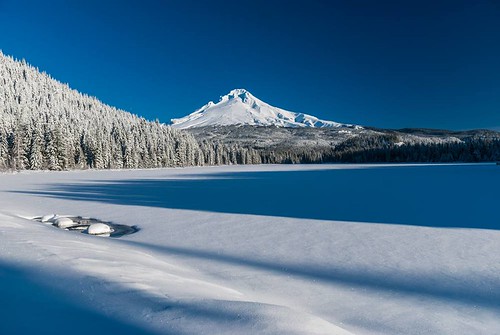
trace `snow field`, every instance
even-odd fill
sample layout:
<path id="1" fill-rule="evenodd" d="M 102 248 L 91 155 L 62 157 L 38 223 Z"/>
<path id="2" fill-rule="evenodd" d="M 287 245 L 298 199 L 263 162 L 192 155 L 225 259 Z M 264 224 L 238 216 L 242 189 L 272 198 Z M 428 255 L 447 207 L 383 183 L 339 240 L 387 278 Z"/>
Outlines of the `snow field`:
<path id="1" fill-rule="evenodd" d="M 492 165 L 394 166 L 312 165 L 308 166 L 254 166 L 118 171 L 91 171 L 0 175 L 0 273 L 18 295 L 32 287 L 29 295 L 17 300 L 7 292 L 0 291 L 9 303 L 0 307 L 6 321 L 0 323 L 0 334 L 12 334 L 23 324 L 29 330 L 49 329 L 55 318 L 48 312 L 36 323 L 25 322 L 31 296 L 51 301 L 51 306 L 77 310 L 82 320 L 107 320 L 108 329 L 127 329 L 132 333 L 193 334 L 415 334 L 428 333 L 451 334 L 494 334 L 500 330 L 500 235 L 493 205 L 496 200 L 492 191 L 499 186 L 498 168 Z M 106 239 L 68 232 L 21 218 L 49 212 L 77 213 L 113 222 L 141 226 L 139 232 L 116 239 Z M 363 218 L 363 222 L 345 220 L 343 209 L 352 202 L 352 218 Z M 378 209 L 389 202 L 394 213 L 382 217 Z M 425 228 L 411 213 L 425 212 Z M 435 188 L 445 193 L 433 191 L 442 203 L 425 193 Z M 73 327 L 60 320 L 58 330 Z M 232 201 L 233 197 L 248 205 L 238 207 Z M 337 178 L 346 179 L 351 191 Z M 384 218 L 389 222 L 377 222 L 371 219 Z M 458 219 L 476 216 L 476 221 Z M 457 208 L 464 211 L 456 215 L 452 211 Z M 286 203 L 290 210 L 279 210 Z M 482 201 L 474 201 L 479 193 Z"/>

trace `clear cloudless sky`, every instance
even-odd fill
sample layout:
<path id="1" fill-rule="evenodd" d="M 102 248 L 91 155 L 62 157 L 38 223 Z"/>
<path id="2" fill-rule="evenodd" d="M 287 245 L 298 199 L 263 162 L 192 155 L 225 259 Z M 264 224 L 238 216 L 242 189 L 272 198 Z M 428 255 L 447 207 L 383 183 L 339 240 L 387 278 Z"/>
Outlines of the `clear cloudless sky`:
<path id="1" fill-rule="evenodd" d="M 80 91 L 97 97 L 104 102 L 150 119 L 168 122 L 170 118 L 183 116 L 235 88 L 245 88 L 262 100 L 288 110 L 312 114 L 324 119 L 388 128 L 417 127 L 459 129 L 482 128 L 500 128 L 500 0 L 393 0 L 306 0 L 302 1 L 260 0 L 239 1 L 195 0 L 0 0 L 0 48 L 4 53 L 27 61 Z"/>

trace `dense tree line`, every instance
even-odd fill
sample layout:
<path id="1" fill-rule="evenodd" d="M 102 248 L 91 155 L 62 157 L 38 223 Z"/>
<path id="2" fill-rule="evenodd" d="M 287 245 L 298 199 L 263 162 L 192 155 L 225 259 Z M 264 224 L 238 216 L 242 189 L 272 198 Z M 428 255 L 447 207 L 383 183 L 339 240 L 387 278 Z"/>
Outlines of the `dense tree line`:
<path id="1" fill-rule="evenodd" d="M 336 150 L 331 157 L 331 161 L 359 163 L 370 162 L 421 162 L 438 163 L 461 162 L 487 162 L 500 161 L 500 139 L 489 139 L 473 138 L 465 141 L 444 143 L 427 143 L 405 144 L 398 146 L 391 145 L 368 147 L 355 146 L 342 148 L 342 150 Z"/>
<path id="2" fill-rule="evenodd" d="M 322 163 L 380 163 L 391 162 L 395 163 L 412 162 L 485 162 L 500 161 L 500 138 L 482 138 L 476 137 L 467 139 L 463 141 L 453 141 L 435 142 L 431 141 L 402 143 L 397 135 L 377 135 L 357 136 L 345 141 L 338 145 L 329 147 L 303 148 L 287 148 L 283 147 L 268 149 L 263 149 L 259 151 L 262 163 L 291 163 L 295 164 Z"/>
<path id="3" fill-rule="evenodd" d="M 104 104 L 96 99 L 73 90 L 23 61 L 19 62 L 0 53 L 0 169 L 20 170 L 25 169 L 48 169 L 52 170 L 94 168 L 143 168 L 196 165 L 204 164 L 204 156 L 197 141 L 189 134 L 171 128 L 156 122 L 149 122 L 142 118 Z"/>

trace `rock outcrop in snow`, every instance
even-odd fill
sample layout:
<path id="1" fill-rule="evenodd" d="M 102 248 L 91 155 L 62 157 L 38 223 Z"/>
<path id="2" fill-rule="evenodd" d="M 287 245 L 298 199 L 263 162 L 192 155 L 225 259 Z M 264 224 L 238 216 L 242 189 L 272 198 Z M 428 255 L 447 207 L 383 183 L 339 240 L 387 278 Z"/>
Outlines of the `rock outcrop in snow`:
<path id="1" fill-rule="evenodd" d="M 182 118 L 172 119 L 172 127 L 181 129 L 208 126 L 246 125 L 263 126 L 291 127 L 295 128 L 306 127 L 316 128 L 327 127 L 341 127 L 345 126 L 354 127 L 351 125 L 329 121 L 321 120 L 316 117 L 306 114 L 292 112 L 272 106 L 260 100 L 244 89 L 234 89 L 227 94 L 221 97 L 219 102 L 215 103 L 211 101 L 196 111 Z"/>

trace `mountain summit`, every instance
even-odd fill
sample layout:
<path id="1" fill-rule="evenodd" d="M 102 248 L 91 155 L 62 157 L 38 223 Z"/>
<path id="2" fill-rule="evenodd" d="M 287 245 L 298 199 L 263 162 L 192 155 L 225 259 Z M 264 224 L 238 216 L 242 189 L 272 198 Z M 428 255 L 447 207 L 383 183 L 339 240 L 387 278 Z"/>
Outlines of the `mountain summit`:
<path id="1" fill-rule="evenodd" d="M 260 100 L 244 89 L 234 89 L 227 94 L 221 97 L 217 104 L 211 101 L 199 109 L 185 117 L 171 120 L 172 127 L 182 129 L 210 126 L 245 125 L 289 127 L 295 128 L 306 127 L 352 127 L 352 125 L 343 124 L 331 121 L 320 120 L 316 117 L 306 114 L 287 111 L 270 105 Z"/>

